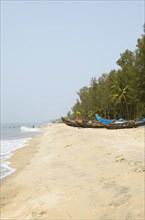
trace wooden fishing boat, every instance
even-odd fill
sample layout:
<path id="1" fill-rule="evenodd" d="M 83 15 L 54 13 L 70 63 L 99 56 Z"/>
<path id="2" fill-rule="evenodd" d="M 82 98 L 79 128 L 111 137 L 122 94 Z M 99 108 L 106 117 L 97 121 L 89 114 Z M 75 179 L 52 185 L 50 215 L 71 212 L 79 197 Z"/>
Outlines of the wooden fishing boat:
<path id="1" fill-rule="evenodd" d="M 86 128 L 104 128 L 104 125 L 103 124 L 99 122 L 86 120 L 83 120 L 79 121 L 81 120 L 76 120 L 76 124 L 77 123 L 79 127 Z"/>
<path id="2" fill-rule="evenodd" d="M 75 127 L 86 128 L 104 128 L 104 124 L 96 121 L 92 121 L 88 120 L 78 119 L 70 120 L 63 117 L 61 117 L 63 123 L 64 123 L 69 126 Z"/>
<path id="3" fill-rule="evenodd" d="M 73 120 L 68 120 L 63 117 L 61 117 L 62 122 L 69 126 L 76 127 L 78 127 L 77 123 Z"/>
<path id="4" fill-rule="evenodd" d="M 128 123 L 129 121 L 122 118 L 118 119 L 108 119 L 100 117 L 97 113 L 96 115 L 96 120 L 106 125 L 109 124 L 117 123 L 120 124 L 124 123 Z"/>
<path id="5" fill-rule="evenodd" d="M 108 119 L 100 117 L 97 113 L 96 116 L 96 120 L 104 124 L 108 124 L 116 121 L 116 119 Z"/>
<path id="6" fill-rule="evenodd" d="M 135 128 L 135 123 L 133 122 L 126 122 L 122 123 L 112 123 L 104 125 L 105 128 L 110 129 L 120 129 L 131 128 Z"/>
<path id="7" fill-rule="evenodd" d="M 124 119 L 121 121 L 120 119 L 115 121 L 116 122 L 114 122 L 107 124 L 103 125 L 108 129 L 119 129 L 132 128 L 136 128 L 141 126 L 145 126 L 145 118 L 144 118 L 141 120 L 136 122 L 132 120 L 127 121 L 123 121 Z"/>
<path id="8" fill-rule="evenodd" d="M 145 126 L 145 118 L 142 119 L 142 120 L 135 122 L 135 127 Z"/>

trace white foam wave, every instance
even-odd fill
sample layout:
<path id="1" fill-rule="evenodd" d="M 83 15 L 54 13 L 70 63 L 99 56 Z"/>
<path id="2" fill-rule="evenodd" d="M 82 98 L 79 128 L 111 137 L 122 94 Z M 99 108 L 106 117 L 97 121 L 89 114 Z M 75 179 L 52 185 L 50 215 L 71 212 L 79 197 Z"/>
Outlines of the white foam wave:
<path id="1" fill-rule="evenodd" d="M 23 126 L 20 128 L 22 132 L 40 132 L 40 129 L 36 128 L 32 128 L 24 126 Z"/>
<path id="2" fill-rule="evenodd" d="M 8 164 L 12 164 L 9 162 L 3 162 L 1 165 L 0 176 L 0 180 L 1 180 L 5 177 L 10 175 L 17 170 L 8 166 L 10 165 Z"/>
<path id="3" fill-rule="evenodd" d="M 11 157 L 12 155 L 10 151 L 9 151 L 5 153 L 0 153 L 0 160 L 2 160 L 2 161 L 7 159 Z"/>
<path id="4" fill-rule="evenodd" d="M 1 151 L 0 156 L 1 154 L 1 159 L 5 159 L 11 156 L 12 152 L 26 145 L 27 143 L 31 138 L 23 138 L 23 139 L 7 140 L 1 140 Z"/>
<path id="5" fill-rule="evenodd" d="M 9 166 L 10 162 L 4 161 L 6 160 L 12 156 L 14 151 L 27 145 L 28 141 L 32 138 L 22 138 L 24 139 L 5 140 L 1 140 L 0 157 L 1 162 L 0 167 L 1 168 L 0 171 L 0 179 L 2 179 L 7 176 L 16 171 L 14 170 L 16 169 L 14 169 L 10 167 Z"/>

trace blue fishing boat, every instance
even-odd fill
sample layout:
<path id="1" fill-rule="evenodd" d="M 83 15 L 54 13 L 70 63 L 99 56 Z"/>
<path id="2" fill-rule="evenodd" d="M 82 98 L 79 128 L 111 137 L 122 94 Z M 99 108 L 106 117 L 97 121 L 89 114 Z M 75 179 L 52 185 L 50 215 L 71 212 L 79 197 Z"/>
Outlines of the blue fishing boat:
<path id="1" fill-rule="evenodd" d="M 145 126 L 145 118 L 144 118 L 139 121 L 135 122 L 135 127 L 144 126 Z"/>
<path id="2" fill-rule="evenodd" d="M 100 117 L 97 113 L 96 115 L 96 119 L 100 122 L 104 124 L 111 124 L 109 123 L 121 124 L 129 122 L 129 121 L 122 118 L 118 119 L 108 119 Z"/>
<path id="3" fill-rule="evenodd" d="M 113 119 L 112 120 L 100 117 L 97 113 L 96 115 L 96 119 L 100 122 L 104 124 L 108 124 L 116 121 L 117 120 Z"/>

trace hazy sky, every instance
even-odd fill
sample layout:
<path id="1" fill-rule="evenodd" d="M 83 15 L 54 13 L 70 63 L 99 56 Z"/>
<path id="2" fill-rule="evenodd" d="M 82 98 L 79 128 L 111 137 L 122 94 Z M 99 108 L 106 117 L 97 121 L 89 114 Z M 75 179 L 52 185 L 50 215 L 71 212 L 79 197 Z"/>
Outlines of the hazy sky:
<path id="1" fill-rule="evenodd" d="M 126 49 L 135 50 L 137 40 L 143 32 L 144 16 L 144 1 L 70 1 L 24 1 L 2 1 L 1 4 L 1 118 L 2 122 L 33 122 L 44 121 L 65 116 L 74 104 L 78 98 L 77 93 L 83 86 L 89 86 L 92 76 L 97 78 L 103 73 L 109 72 L 112 69 L 117 69 L 116 61 Z"/>

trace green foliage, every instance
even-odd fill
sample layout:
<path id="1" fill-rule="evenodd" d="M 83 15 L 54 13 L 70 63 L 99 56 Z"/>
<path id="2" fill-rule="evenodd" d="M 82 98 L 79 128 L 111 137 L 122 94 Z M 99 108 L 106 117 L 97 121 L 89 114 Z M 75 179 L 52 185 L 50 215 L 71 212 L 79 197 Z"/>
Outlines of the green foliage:
<path id="1" fill-rule="evenodd" d="M 72 108 L 72 113 L 70 112 L 68 113 L 68 117 L 77 117 L 76 113 L 77 111 L 81 112 L 80 118 L 95 118 L 95 114 L 97 113 L 105 117 L 109 116 L 112 118 L 118 118 L 123 117 L 129 119 L 133 119 L 139 117 L 145 117 L 145 35 L 143 34 L 140 39 L 137 40 L 136 50 L 134 51 L 126 50 L 124 53 L 120 54 L 120 58 L 116 62 L 120 68 L 119 70 L 112 70 L 108 73 L 103 73 L 97 80 L 95 77 L 91 79 L 89 87 L 84 87 L 79 90 L 78 94 L 79 98 L 76 102 Z"/>
<path id="2" fill-rule="evenodd" d="M 138 96 L 141 102 L 145 102 L 145 35 L 143 35 L 141 39 L 138 39 L 136 54 L 136 64 L 135 68 L 136 66 L 137 78 L 137 82 Z"/>

